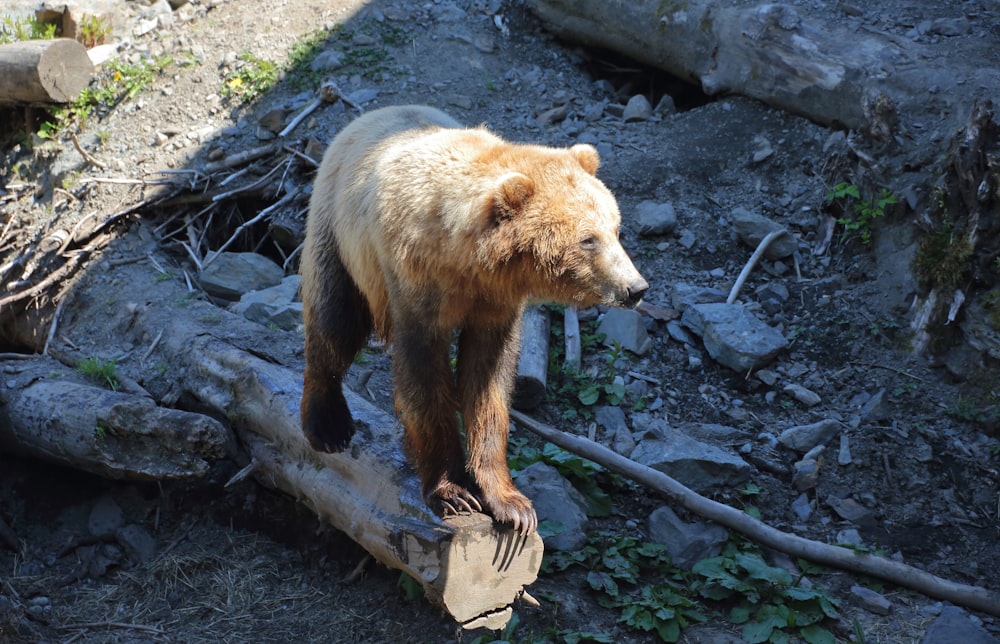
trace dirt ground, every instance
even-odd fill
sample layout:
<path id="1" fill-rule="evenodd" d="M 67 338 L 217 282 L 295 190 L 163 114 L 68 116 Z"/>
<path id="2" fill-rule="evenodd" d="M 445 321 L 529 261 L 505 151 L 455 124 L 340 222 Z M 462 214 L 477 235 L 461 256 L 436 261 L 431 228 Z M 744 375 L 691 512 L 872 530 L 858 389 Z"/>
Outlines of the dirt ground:
<path id="1" fill-rule="evenodd" d="M 828 252 L 812 255 L 829 187 L 852 178 L 849 154 L 835 131 L 741 97 L 705 97 L 697 89 L 602 52 L 587 51 L 549 37 L 521 2 L 370 2 L 303 0 L 202 1 L 175 12 L 175 20 L 131 41 L 120 54 L 131 62 L 171 55 L 175 61 L 133 97 L 83 123 L 78 138 L 106 167 L 84 166 L 53 192 L 50 170 L 71 142 L 11 143 L 0 161 L 0 224 L 22 240 L 34 239 L 58 217 L 68 227 L 94 212 L 110 214 L 160 188 L 86 179 L 161 179 L 272 141 L 269 118 L 285 124 L 312 99 L 317 84 L 302 86 L 290 75 L 248 105 L 224 98 L 227 75 L 245 63 L 242 53 L 284 65 L 315 30 L 342 25 L 326 48 L 344 53 L 345 66 L 331 72 L 342 90 L 368 108 L 416 102 L 441 107 L 469 125 L 482 123 L 506 138 L 563 146 L 585 140 L 602 151 L 600 176 L 618 197 L 623 214 L 623 242 L 652 286 L 646 301 L 670 308 L 672 287 L 681 282 L 728 291 L 753 250 L 739 242 L 729 222 L 739 206 L 779 221 L 803 241 L 796 264 L 763 261 L 742 292 L 748 301 L 758 301 L 758 287 L 780 285 L 789 293 L 777 307 L 756 310 L 792 342 L 771 367 L 777 384 L 735 373 L 671 339 L 664 322 L 649 320 L 654 349 L 644 357 L 625 355 L 615 365 L 616 373 L 641 373 L 652 382 L 648 396 L 671 425 L 715 423 L 737 428 L 759 445 L 785 428 L 834 417 L 849 435 L 853 462 L 844 466 L 828 451 L 807 521 L 792 512 L 791 453 L 774 451 L 752 479 L 761 492 L 755 503 L 767 524 L 827 543 L 845 528 L 857 527 L 866 545 L 955 581 L 1000 589 L 1000 456 L 997 372 L 988 362 L 957 374 L 940 359 L 912 355 L 908 348 L 912 283 L 873 261 L 888 242 L 877 229 L 871 246 L 835 235 Z M 0 516 L 16 535 L 11 544 L 0 540 L 0 641 L 77 642 L 451 642 L 492 641 L 489 631 L 466 632 L 422 598 L 409 598 L 398 573 L 370 563 L 357 575 L 366 553 L 292 500 L 251 481 L 223 488 L 239 467 L 219 462 L 206 483 L 120 483 L 8 454 L 0 454 Z M 855 639 L 854 621 L 870 642 L 919 642 L 941 606 L 934 599 L 844 573 L 826 572 L 810 579 L 841 601 L 841 619 L 832 626 L 839 642 Z M 530 589 L 542 606 L 519 605 L 511 642 L 570 641 L 569 633 L 598 633 L 624 643 L 650 640 L 618 622 L 618 612 L 601 606 L 580 570 L 544 573 Z M 929 15 L 920 3 L 887 3 L 829 14 L 903 37 Z M 663 503 L 643 489 L 615 489 L 613 514 L 594 527 L 643 539 L 650 511 Z M 321 106 L 288 137 L 321 146 L 358 112 L 340 103 Z M 109 500 L 153 541 L 149 551 L 91 535 Z M 962 43 L 982 39 L 985 59 L 999 52 L 996 6 L 969 1 L 962 10 L 973 26 Z M 673 203 L 679 220 L 673 233 L 641 238 L 632 212 L 644 200 Z M 641 92 L 655 105 L 664 94 L 671 95 L 679 111 L 628 124 L 601 104 L 621 104 Z M 270 200 L 235 200 L 201 242 L 214 249 Z M 356 370 L 362 393 L 389 405 L 388 358 L 378 349 Z M 173 280 L 194 271 L 181 241 L 195 243 L 171 224 L 157 241 L 170 255 Z M 719 612 L 707 624 L 689 629 L 688 641 L 739 641 L 739 630 Z M 553 397 L 534 415 L 569 432 L 587 433 L 588 419 L 566 419 L 566 398 Z M 197 211 L 149 209 L 128 220 L 134 236 Z M 261 227 L 236 245 L 250 251 L 260 240 L 279 262 L 294 250 L 272 229 Z M 848 592 L 858 582 L 881 592 L 895 604 L 889 616 L 866 611 Z M 859 526 L 840 518 L 827 501 L 850 497 L 869 510 L 873 519 Z M 288 366 L 301 365 L 301 333 L 289 330 L 272 349 Z M 820 396 L 819 404 L 807 407 L 783 391 L 786 384 L 803 385 Z M 607 352 L 599 346 L 584 357 L 584 371 L 604 372 Z M 307 196 L 304 191 L 280 216 L 300 223 Z M 859 422 L 860 407 L 883 391 L 878 416 Z M 714 490 L 711 497 L 741 507 L 746 501 L 736 490 Z M 74 340 L 96 346 L 113 331 L 94 321 L 95 337 Z M 309 169 L 301 166 L 287 176 L 292 185 L 308 186 Z M 984 627 L 1000 633 L 998 620 L 979 613 Z M 84 266 L 93 280 L 103 261 L 97 257 Z M 928 34 L 927 38 L 949 47 L 948 36 Z M 133 296 L 124 283 L 118 303 Z M 0 343 L 1 352 L 25 350 Z"/>

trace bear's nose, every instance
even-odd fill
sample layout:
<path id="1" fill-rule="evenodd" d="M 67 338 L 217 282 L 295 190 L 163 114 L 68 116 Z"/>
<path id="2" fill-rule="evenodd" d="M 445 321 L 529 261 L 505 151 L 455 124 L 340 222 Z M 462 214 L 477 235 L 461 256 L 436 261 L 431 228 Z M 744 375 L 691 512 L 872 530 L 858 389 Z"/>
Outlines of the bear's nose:
<path id="1" fill-rule="evenodd" d="M 649 287 L 649 285 L 645 279 L 640 276 L 627 287 L 626 305 L 630 307 L 636 306 L 640 301 L 642 297 Z"/>

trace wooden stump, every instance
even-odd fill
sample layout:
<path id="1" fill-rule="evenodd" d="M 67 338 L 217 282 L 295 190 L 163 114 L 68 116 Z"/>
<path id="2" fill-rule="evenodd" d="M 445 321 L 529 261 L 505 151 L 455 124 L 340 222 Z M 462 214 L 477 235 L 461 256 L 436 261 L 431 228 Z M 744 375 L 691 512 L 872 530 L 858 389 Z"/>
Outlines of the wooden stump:
<path id="1" fill-rule="evenodd" d="M 93 69 L 91 61 L 84 46 L 71 39 L 61 38 L 50 40 L 38 40 L 0 45 L 0 104 L 45 104 L 70 102 L 88 85 Z"/>

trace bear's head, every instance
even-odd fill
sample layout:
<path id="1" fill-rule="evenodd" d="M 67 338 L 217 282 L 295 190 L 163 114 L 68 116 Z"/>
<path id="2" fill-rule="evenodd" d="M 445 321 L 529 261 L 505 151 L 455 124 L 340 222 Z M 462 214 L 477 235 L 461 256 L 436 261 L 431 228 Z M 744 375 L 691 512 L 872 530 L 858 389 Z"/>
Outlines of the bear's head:
<path id="1" fill-rule="evenodd" d="M 619 241 L 620 213 L 614 196 L 596 176 L 600 160 L 597 151 L 591 145 L 579 144 L 567 149 L 556 149 L 538 146 L 514 145 L 506 156 L 508 161 L 497 166 L 508 170 L 496 177 L 486 210 L 486 229 L 478 248 L 481 263 L 496 269 L 513 271 L 534 298 L 584 306 L 599 304 L 622 307 L 635 307 L 649 286 L 635 267 Z"/>

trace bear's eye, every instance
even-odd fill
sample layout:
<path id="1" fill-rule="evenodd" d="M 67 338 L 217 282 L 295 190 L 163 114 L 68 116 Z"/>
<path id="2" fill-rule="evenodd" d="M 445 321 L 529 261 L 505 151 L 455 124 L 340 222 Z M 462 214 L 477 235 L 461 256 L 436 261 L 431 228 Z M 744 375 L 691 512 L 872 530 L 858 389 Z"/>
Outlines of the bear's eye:
<path id="1" fill-rule="evenodd" d="M 580 242 L 580 246 L 582 250 L 589 251 L 593 251 L 597 250 L 599 243 L 596 237 L 591 236 L 584 239 Z"/>

